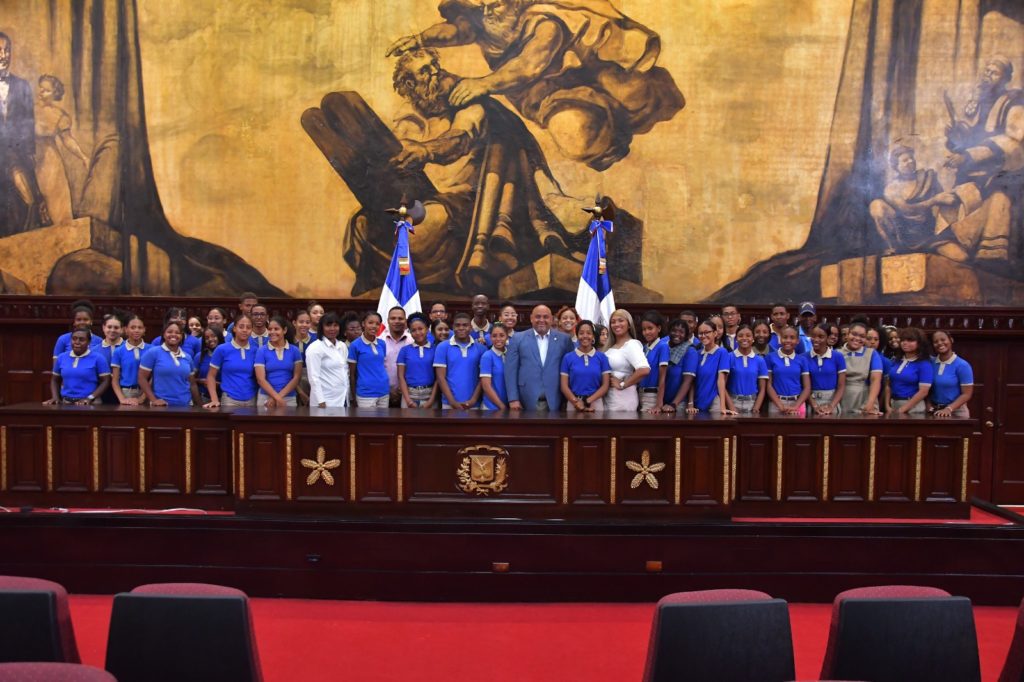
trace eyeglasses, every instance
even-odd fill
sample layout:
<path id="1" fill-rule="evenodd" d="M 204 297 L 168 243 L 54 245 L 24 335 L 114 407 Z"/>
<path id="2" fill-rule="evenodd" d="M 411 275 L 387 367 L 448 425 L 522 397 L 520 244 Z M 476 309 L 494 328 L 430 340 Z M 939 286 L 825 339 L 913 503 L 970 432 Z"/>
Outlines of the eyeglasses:
<path id="1" fill-rule="evenodd" d="M 698 331 L 696 336 L 710 336 L 714 334 L 714 332 L 710 331 Z"/>
<path id="2" fill-rule="evenodd" d="M 267 317 L 268 313 L 264 312 L 252 312 L 251 315 L 253 317 Z"/>

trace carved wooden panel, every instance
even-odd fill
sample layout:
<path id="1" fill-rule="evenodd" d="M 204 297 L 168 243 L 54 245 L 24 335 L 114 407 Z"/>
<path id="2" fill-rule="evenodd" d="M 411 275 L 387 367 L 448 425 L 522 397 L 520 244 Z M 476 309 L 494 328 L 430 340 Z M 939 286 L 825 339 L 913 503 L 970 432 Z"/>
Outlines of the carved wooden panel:
<path id="1" fill-rule="evenodd" d="M 676 438 L 664 437 L 625 437 L 618 439 L 615 466 L 615 484 L 617 501 L 624 505 L 671 505 L 677 502 L 675 484 L 677 469 L 675 453 Z M 697 452 L 688 463 L 694 471 L 689 473 L 691 478 L 703 479 L 703 455 Z M 700 490 L 707 484 L 704 480 L 686 482 Z"/>
<path id="2" fill-rule="evenodd" d="M 348 435 L 343 432 L 297 433 L 292 436 L 292 465 L 293 499 L 298 501 L 319 502 L 345 502 L 348 498 L 350 475 L 350 464 Z"/>
<path id="3" fill-rule="evenodd" d="M 610 502 L 610 439 L 606 437 L 577 437 L 569 437 L 569 452 L 567 474 L 568 503 L 576 505 L 604 505 Z"/>
<path id="4" fill-rule="evenodd" d="M 828 500 L 839 502 L 865 502 L 868 496 L 870 461 L 870 437 L 859 435 L 837 435 L 830 439 Z"/>
<path id="5" fill-rule="evenodd" d="M 286 499 L 285 442 L 285 434 L 278 432 L 251 432 L 245 432 L 245 462 L 244 466 L 246 499 L 257 501 L 281 501 Z"/>
<path id="6" fill-rule="evenodd" d="M 823 437 L 819 434 L 797 434 L 784 436 L 783 445 L 782 494 L 783 501 L 794 502 L 815 502 L 821 499 L 823 476 Z"/>
<path id="7" fill-rule="evenodd" d="M 555 503 L 561 501 L 562 487 L 562 454 L 561 439 L 553 437 L 505 436 L 461 436 L 443 437 L 413 434 L 407 434 L 404 441 L 407 454 L 403 470 L 409 502 L 450 502 L 480 504 L 497 503 Z M 498 492 L 465 492 L 461 487 L 458 471 L 467 455 L 459 452 L 479 445 L 499 448 L 507 451 L 507 487 Z"/>
<path id="8" fill-rule="evenodd" d="M 145 492 L 163 494 L 184 494 L 186 489 L 185 476 L 186 472 L 185 461 L 185 429 L 181 427 L 146 427 L 145 432 L 146 443 L 145 456 Z"/>
<path id="9" fill-rule="evenodd" d="M 390 434 L 361 434 L 356 437 L 356 471 L 355 502 L 391 502 L 397 500 L 397 465 L 394 436 Z"/>
<path id="10" fill-rule="evenodd" d="M 958 502 L 961 496 L 962 466 L 962 456 L 963 450 L 962 439 L 934 437 L 924 437 L 923 446 L 919 499 L 928 502 Z"/>
<path id="11" fill-rule="evenodd" d="M 915 488 L 916 448 L 916 438 L 900 436 L 881 436 L 877 437 L 875 476 L 875 501 L 904 502 L 913 501 Z"/>
<path id="12" fill-rule="evenodd" d="M 46 428 L 41 426 L 8 425 L 7 430 L 7 491 L 44 492 L 47 488 L 47 443 Z"/>
<path id="13" fill-rule="evenodd" d="M 99 464 L 99 491 L 106 493 L 136 493 L 139 479 L 138 468 L 139 464 L 138 449 L 139 441 L 136 428 L 129 426 L 102 426 L 99 430 L 100 451 Z"/>
<path id="14" fill-rule="evenodd" d="M 53 431 L 53 489 L 57 492 L 88 492 L 91 488 L 93 475 L 93 450 L 92 429 L 87 426 L 54 426 Z"/>
<path id="15" fill-rule="evenodd" d="M 726 498 L 725 490 L 729 473 L 725 466 L 726 450 L 732 443 L 729 438 L 691 436 L 682 438 L 680 470 L 680 503 L 686 506 L 710 507 L 722 505 Z"/>
<path id="16" fill-rule="evenodd" d="M 737 456 L 736 500 L 741 501 L 753 501 L 766 502 L 774 500 L 775 495 L 776 465 L 776 440 L 774 436 L 761 434 L 747 435 L 738 435 Z"/>
<path id="17" fill-rule="evenodd" d="M 233 494 L 230 431 L 223 428 L 193 428 L 191 436 L 191 458 L 193 490 L 196 494 L 204 495 L 225 496 Z"/>

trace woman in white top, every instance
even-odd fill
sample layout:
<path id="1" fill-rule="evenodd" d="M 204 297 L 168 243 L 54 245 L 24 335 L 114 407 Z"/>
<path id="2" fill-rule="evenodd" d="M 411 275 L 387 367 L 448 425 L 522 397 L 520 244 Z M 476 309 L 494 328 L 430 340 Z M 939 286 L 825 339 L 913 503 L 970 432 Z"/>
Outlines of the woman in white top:
<path id="1" fill-rule="evenodd" d="M 341 318 L 334 312 L 324 314 L 320 321 L 318 339 L 309 346 L 306 353 L 306 362 L 310 391 L 310 407 L 347 407 L 349 399 L 348 349 L 344 341 L 339 339 L 341 328 Z"/>
<path id="2" fill-rule="evenodd" d="M 645 356 L 642 343 L 637 339 L 633 318 L 629 312 L 619 308 L 611 314 L 609 325 L 610 329 L 608 343 L 604 350 L 612 372 L 609 390 L 605 397 L 605 409 L 609 411 L 625 411 L 636 412 L 639 405 L 637 385 L 650 371 L 650 367 Z"/>

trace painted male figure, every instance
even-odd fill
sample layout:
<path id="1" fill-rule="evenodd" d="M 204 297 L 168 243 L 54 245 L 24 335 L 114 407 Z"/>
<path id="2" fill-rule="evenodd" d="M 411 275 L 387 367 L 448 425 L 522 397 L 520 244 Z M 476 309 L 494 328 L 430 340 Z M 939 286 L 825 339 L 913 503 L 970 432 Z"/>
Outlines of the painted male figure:
<path id="1" fill-rule="evenodd" d="M 0 33 L 0 235 L 12 234 L 51 224 L 35 175 L 35 133 L 34 100 L 31 88 L 28 82 L 14 75 L 10 72 L 13 53 L 11 39 L 6 34 Z"/>

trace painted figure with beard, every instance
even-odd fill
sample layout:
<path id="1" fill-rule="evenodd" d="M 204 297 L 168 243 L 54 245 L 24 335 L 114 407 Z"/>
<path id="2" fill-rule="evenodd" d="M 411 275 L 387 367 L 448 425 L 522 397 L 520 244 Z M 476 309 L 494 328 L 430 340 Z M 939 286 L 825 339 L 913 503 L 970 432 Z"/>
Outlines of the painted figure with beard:
<path id="1" fill-rule="evenodd" d="M 516 115 L 490 97 L 461 106 L 452 106 L 450 96 L 460 79 L 441 68 L 437 52 L 428 49 L 407 51 L 398 59 L 393 76 L 394 89 L 406 102 L 406 108 L 398 115 L 393 129 L 403 148 L 390 162 L 396 175 L 422 169 L 437 193 L 421 197 L 427 213 L 410 242 L 419 287 L 426 290 L 496 293 L 500 278 L 550 252 L 569 253 L 577 248 L 575 237 L 569 235 L 541 198 L 535 175 L 541 173 L 557 188 L 540 147 Z M 365 206 L 351 220 L 345 237 L 344 256 L 357 275 L 353 296 L 380 286 L 386 275 L 393 247 L 393 226 L 381 207 Z"/>
<path id="2" fill-rule="evenodd" d="M 6 34 L 0 33 L 0 235 L 16 233 L 51 224 L 44 200 L 39 190 L 35 174 L 35 120 L 32 90 L 27 81 L 10 73 L 12 57 L 12 41 Z"/>
<path id="3" fill-rule="evenodd" d="M 939 252 L 956 260 L 976 259 L 991 266 L 1018 260 L 1022 257 L 1022 230 L 1024 226 L 1024 90 L 1007 88 L 1013 76 L 1013 65 L 1007 58 L 994 57 L 988 60 L 979 78 L 974 97 L 964 107 L 962 120 L 956 121 L 946 128 L 947 147 L 952 153 L 945 165 L 956 170 L 957 178 L 953 191 L 963 203 L 964 216 L 939 237 L 945 240 L 939 247 Z"/>
<path id="4" fill-rule="evenodd" d="M 485 77 L 464 79 L 450 93 L 449 102 L 458 108 L 487 95 L 503 94 L 524 117 L 546 129 L 564 156 L 602 171 L 627 155 L 634 135 L 645 133 L 660 121 L 670 120 L 684 105 L 684 99 L 668 71 L 656 65 L 661 50 L 659 35 L 622 14 L 607 0 L 441 0 L 439 10 L 444 20 L 419 34 L 398 39 L 388 50 L 388 56 L 426 47 L 450 47 L 477 43 L 493 72 Z"/>

